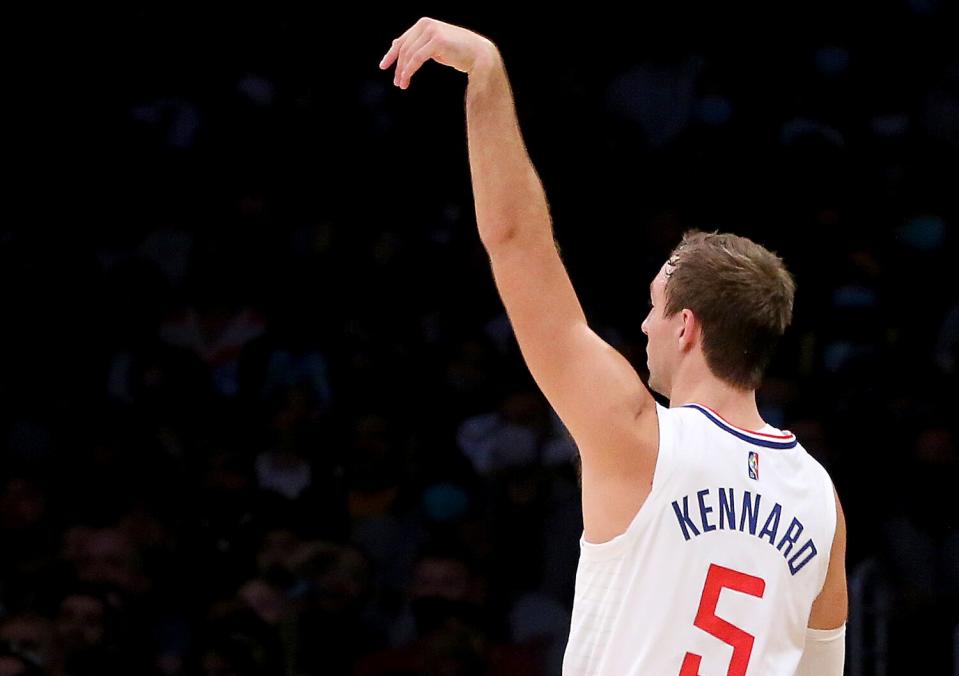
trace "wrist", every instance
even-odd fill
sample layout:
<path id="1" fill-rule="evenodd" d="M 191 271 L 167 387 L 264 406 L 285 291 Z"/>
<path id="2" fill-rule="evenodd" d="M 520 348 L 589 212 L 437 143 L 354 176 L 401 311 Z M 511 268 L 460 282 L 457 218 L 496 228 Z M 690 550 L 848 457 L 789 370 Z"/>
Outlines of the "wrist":
<path id="1" fill-rule="evenodd" d="M 487 78 L 498 69 L 502 69 L 502 60 L 498 50 L 494 44 L 487 40 L 484 49 L 479 50 L 477 55 L 468 74 L 469 80 L 478 80 Z"/>

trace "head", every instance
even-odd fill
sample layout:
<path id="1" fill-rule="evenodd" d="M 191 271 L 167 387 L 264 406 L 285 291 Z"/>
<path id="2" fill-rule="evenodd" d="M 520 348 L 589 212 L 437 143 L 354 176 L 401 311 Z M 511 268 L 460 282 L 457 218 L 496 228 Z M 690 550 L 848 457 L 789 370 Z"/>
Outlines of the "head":
<path id="1" fill-rule="evenodd" d="M 122 591 L 131 593 L 143 591 L 148 582 L 142 570 L 141 553 L 136 544 L 128 534 L 116 528 L 104 528 L 90 531 L 86 540 L 82 544 L 75 562 L 77 575 L 80 580 L 89 583 L 114 586 Z"/>
<path id="2" fill-rule="evenodd" d="M 46 495 L 39 483 L 29 478 L 21 476 L 14 476 L 5 482 L 0 491 L 0 528 L 14 530 L 25 530 L 36 527 L 42 520 L 46 512 Z"/>
<path id="3" fill-rule="evenodd" d="M 38 665 L 52 668 L 56 647 L 54 628 L 54 623 L 47 617 L 35 612 L 29 611 L 8 616 L 0 623 L 0 646 L 8 646 L 21 657 L 27 658 Z M 6 673 L 0 669 L 0 676 Z"/>
<path id="4" fill-rule="evenodd" d="M 735 235 L 692 231 L 686 233 L 650 285 L 651 308 L 641 327 L 648 339 L 649 387 L 669 398 L 678 375 L 689 359 L 702 360 L 713 377 L 738 390 L 751 391 L 759 386 L 779 339 L 791 321 L 795 283 L 779 257 L 751 240 Z"/>
<path id="5" fill-rule="evenodd" d="M 113 609 L 104 591 L 89 586 L 68 592 L 62 599 L 55 618 L 55 629 L 67 657 L 104 644 L 107 639 L 108 630 Z"/>
<path id="6" fill-rule="evenodd" d="M 428 598 L 438 598 L 456 602 L 468 600 L 473 590 L 473 574 L 468 562 L 459 556 L 434 552 L 421 555 L 414 566 L 409 592 L 410 597 L 413 601 Z"/>
<path id="7" fill-rule="evenodd" d="M 41 673 L 40 669 L 26 656 L 18 653 L 4 646 L 0 646 L 0 676 L 39 676 Z"/>
<path id="8" fill-rule="evenodd" d="M 237 592 L 237 597 L 240 602 L 254 611 L 258 618 L 270 626 L 277 626 L 286 617 L 288 609 L 286 597 L 278 587 L 263 578 L 252 578 L 241 585 Z"/>
<path id="9" fill-rule="evenodd" d="M 482 581 L 474 567 L 469 554 L 454 543 L 432 543 L 421 550 L 414 565 L 408 591 L 410 607 L 419 635 L 424 636 L 439 631 L 450 624 L 463 623 L 473 625 L 483 604 Z"/>

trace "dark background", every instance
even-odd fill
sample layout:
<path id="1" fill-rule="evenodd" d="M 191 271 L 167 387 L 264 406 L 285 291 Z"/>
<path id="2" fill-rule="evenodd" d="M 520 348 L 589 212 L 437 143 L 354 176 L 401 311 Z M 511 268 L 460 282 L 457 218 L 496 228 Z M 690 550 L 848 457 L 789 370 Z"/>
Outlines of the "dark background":
<path id="1" fill-rule="evenodd" d="M 850 572 L 865 590 L 853 599 L 854 616 L 889 626 L 888 642 L 867 631 L 847 653 L 859 663 L 950 673 L 959 598 L 956 419 L 959 324 L 956 241 L 959 74 L 955 4 L 940 0 L 906 0 L 869 5 L 782 5 L 775 11 L 686 3 L 642 3 L 628 13 L 592 5 L 545 12 L 504 8 L 261 6 L 215 10 L 186 4 L 133 2 L 117 12 L 36 13 L 7 27 L 22 44 L 11 59 L 7 131 L 10 197 L 0 235 L 4 346 L 0 354 L 0 674 L 405 674 L 560 673 L 581 527 L 574 449 L 525 370 L 504 317 L 473 222 L 463 116 L 464 75 L 428 63 L 404 93 L 376 66 L 392 40 L 423 14 L 477 29 L 499 44 L 513 82 L 521 124 L 550 199 L 558 241 L 591 324 L 643 372 L 648 283 L 686 228 L 721 229 L 752 237 L 781 254 L 799 282 L 794 321 L 759 398 L 768 422 L 789 429 L 830 470 L 846 508 Z"/>

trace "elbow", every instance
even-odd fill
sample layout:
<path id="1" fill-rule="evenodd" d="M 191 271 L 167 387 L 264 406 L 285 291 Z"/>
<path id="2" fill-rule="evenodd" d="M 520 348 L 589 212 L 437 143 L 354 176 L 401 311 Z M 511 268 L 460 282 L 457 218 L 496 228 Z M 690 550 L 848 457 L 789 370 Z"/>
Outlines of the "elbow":
<path id="1" fill-rule="evenodd" d="M 480 238 L 486 249 L 491 252 L 496 249 L 506 246 L 514 245 L 519 241 L 538 241 L 542 237 L 549 237 L 552 242 L 552 229 L 548 211 L 514 211 L 503 211 L 498 218 L 480 218 L 478 227 Z"/>
<path id="2" fill-rule="evenodd" d="M 480 239 L 487 252 L 491 253 L 495 250 L 501 248 L 506 245 L 515 240 L 517 232 L 517 228 L 513 227 L 501 227 L 493 229 L 480 230 Z"/>

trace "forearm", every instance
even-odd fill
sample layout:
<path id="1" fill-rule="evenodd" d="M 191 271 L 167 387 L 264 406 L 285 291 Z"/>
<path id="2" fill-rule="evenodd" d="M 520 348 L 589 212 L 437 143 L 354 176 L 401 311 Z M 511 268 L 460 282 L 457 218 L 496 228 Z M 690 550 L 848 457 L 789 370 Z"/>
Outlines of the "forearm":
<path id="1" fill-rule="evenodd" d="M 468 147 L 477 223 L 481 239 L 487 248 L 521 236 L 540 235 L 553 239 L 547 202 L 541 182 L 530 159 L 521 135 L 509 81 L 500 54 L 492 49 L 470 74 L 466 97 Z"/>

